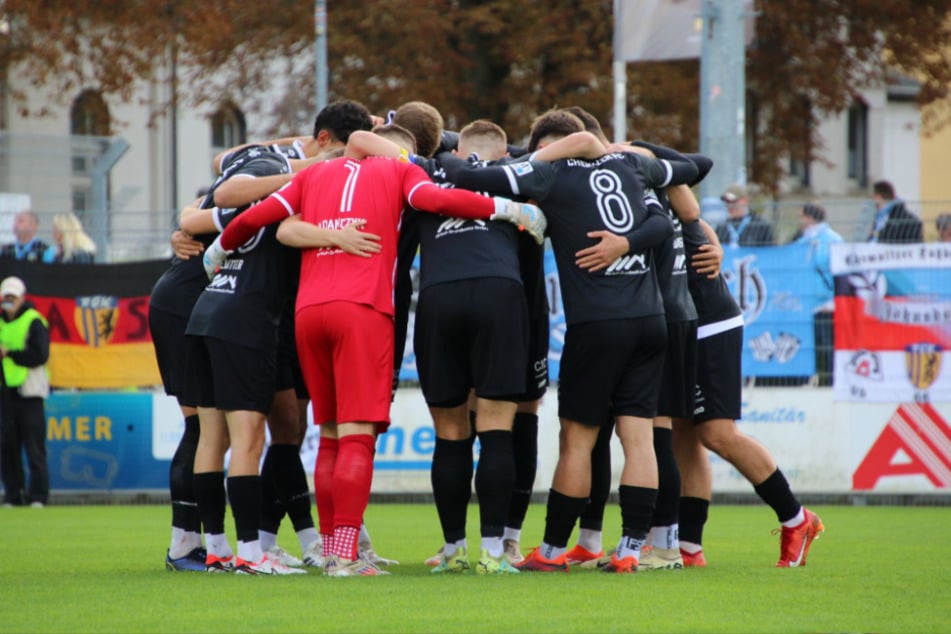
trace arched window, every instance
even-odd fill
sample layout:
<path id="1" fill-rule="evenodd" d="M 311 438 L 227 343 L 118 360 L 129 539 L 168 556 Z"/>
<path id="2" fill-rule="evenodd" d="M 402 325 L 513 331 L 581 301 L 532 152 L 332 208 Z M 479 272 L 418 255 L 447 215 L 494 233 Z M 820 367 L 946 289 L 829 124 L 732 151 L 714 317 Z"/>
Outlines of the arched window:
<path id="1" fill-rule="evenodd" d="M 91 209 L 92 197 L 91 193 L 92 185 L 90 178 L 92 166 L 108 144 L 103 138 L 111 135 L 111 119 L 108 108 L 100 93 L 94 90 L 84 90 L 73 100 L 70 110 L 71 156 L 73 176 L 72 183 L 72 210 L 84 222 L 88 221 L 87 215 Z"/>
<path id="2" fill-rule="evenodd" d="M 93 90 L 85 90 L 73 101 L 70 112 L 70 131 L 73 135 L 96 136 L 110 136 L 111 121 L 108 109 L 100 94 Z"/>
<path id="3" fill-rule="evenodd" d="M 217 152 L 246 142 L 246 126 L 244 116 L 240 110 L 232 105 L 228 104 L 218 109 L 211 117 L 211 145 Z"/>

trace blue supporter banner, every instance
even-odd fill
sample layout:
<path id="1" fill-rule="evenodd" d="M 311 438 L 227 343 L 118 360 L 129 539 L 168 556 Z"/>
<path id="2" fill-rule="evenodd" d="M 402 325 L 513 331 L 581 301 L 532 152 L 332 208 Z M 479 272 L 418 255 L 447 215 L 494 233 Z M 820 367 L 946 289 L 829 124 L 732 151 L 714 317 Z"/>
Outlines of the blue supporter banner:
<path id="1" fill-rule="evenodd" d="M 408 324 L 406 334 L 406 339 L 403 358 L 399 373 L 399 381 L 418 382 L 418 373 L 416 365 L 416 355 L 413 347 L 413 343 L 415 320 L 415 313 L 419 295 L 419 276 L 420 258 L 418 252 L 414 259 L 410 272 L 413 282 L 413 289 L 408 319 Z"/>
<path id="2" fill-rule="evenodd" d="M 808 244 L 792 244 L 783 246 L 761 247 L 725 247 L 723 275 L 744 315 L 744 346 L 742 364 L 743 377 L 811 377 L 816 371 L 813 317 L 815 310 L 831 296 L 831 287 L 827 288 L 813 261 L 813 254 Z"/>
<path id="3" fill-rule="evenodd" d="M 167 489 L 169 460 L 157 460 L 153 453 L 153 396 L 151 392 L 129 393 L 83 392 L 53 392 L 46 401 L 48 463 L 51 490 L 96 491 Z"/>
<path id="4" fill-rule="evenodd" d="M 548 362 L 549 379 L 552 384 L 558 381 L 561 357 L 564 343 L 566 326 L 558 275 L 555 261 L 554 252 L 550 249 L 546 249 L 544 263 L 546 283 L 546 291 L 548 295 L 550 327 L 550 336 Z"/>

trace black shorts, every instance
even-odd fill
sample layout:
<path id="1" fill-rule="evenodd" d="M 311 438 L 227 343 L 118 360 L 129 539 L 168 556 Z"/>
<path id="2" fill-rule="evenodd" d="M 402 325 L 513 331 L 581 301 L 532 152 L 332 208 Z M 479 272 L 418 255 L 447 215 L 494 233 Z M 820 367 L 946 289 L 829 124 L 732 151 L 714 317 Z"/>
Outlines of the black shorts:
<path id="1" fill-rule="evenodd" d="M 282 316 L 280 325 L 278 329 L 277 370 L 275 385 L 275 391 L 281 391 L 294 388 L 297 399 L 309 399 L 303 377 L 297 351 L 292 313 L 285 312 Z"/>
<path id="2" fill-rule="evenodd" d="M 256 411 L 266 415 L 269 411 L 274 395 L 276 383 L 276 348 L 254 349 L 214 338 L 189 335 L 187 338 L 191 364 L 197 378 L 197 405 L 227 411 Z"/>
<path id="3" fill-rule="evenodd" d="M 741 364 L 743 345 L 743 327 L 737 327 L 697 341 L 697 385 L 693 419 L 695 424 L 715 419 L 738 420 L 741 416 L 742 385 Z"/>
<path id="4" fill-rule="evenodd" d="M 690 419 L 693 415 L 696 387 L 697 341 L 697 320 L 667 323 L 667 346 L 657 408 L 658 415 L 677 418 Z"/>
<path id="5" fill-rule="evenodd" d="M 189 319 L 165 311 L 149 308 L 149 324 L 151 336 L 161 377 L 166 394 L 176 397 L 180 404 L 187 405 L 183 401 L 186 391 L 185 387 L 186 381 L 187 350 L 185 330 Z"/>
<path id="6" fill-rule="evenodd" d="M 550 325 L 549 314 L 546 312 L 538 316 L 529 318 L 528 354 L 526 368 L 526 391 L 517 398 L 521 402 L 540 400 L 545 393 L 549 384 L 548 367 L 548 359 L 550 336 Z"/>
<path id="7" fill-rule="evenodd" d="M 593 426 L 602 426 L 618 415 L 652 418 L 656 415 L 658 394 L 663 366 L 666 337 L 666 323 L 663 314 L 639 318 L 607 320 L 568 325 L 561 360 L 558 390 L 559 400 L 559 417 Z"/>
<path id="8" fill-rule="evenodd" d="M 502 278 L 478 278 L 434 285 L 421 291 L 417 305 L 414 334 L 414 347 L 419 378 L 424 397 L 428 405 L 436 407 L 455 407 L 466 402 L 471 387 L 479 398 L 518 401 L 519 395 L 525 392 L 525 372 L 528 330 L 526 302 L 521 285 L 513 280 Z"/>

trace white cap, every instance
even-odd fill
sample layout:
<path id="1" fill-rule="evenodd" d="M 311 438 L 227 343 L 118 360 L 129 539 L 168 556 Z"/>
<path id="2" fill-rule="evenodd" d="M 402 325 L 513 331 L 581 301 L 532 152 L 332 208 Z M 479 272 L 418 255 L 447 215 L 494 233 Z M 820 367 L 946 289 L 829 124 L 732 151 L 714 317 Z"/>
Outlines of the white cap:
<path id="1" fill-rule="evenodd" d="M 24 282 L 20 278 L 13 276 L 4 279 L 0 285 L 0 297 L 13 296 L 21 298 L 25 295 L 26 289 Z"/>

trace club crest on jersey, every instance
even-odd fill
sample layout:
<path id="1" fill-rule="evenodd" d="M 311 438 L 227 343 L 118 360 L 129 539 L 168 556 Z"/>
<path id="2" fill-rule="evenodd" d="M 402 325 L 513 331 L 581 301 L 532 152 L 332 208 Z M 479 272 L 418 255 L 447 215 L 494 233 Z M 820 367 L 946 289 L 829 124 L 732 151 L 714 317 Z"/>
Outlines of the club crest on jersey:
<path id="1" fill-rule="evenodd" d="M 119 301 L 117 296 L 94 295 L 90 296 L 77 297 L 74 312 L 74 318 L 77 330 L 85 343 L 92 347 L 100 347 L 108 345 L 115 331 L 119 316 Z"/>

